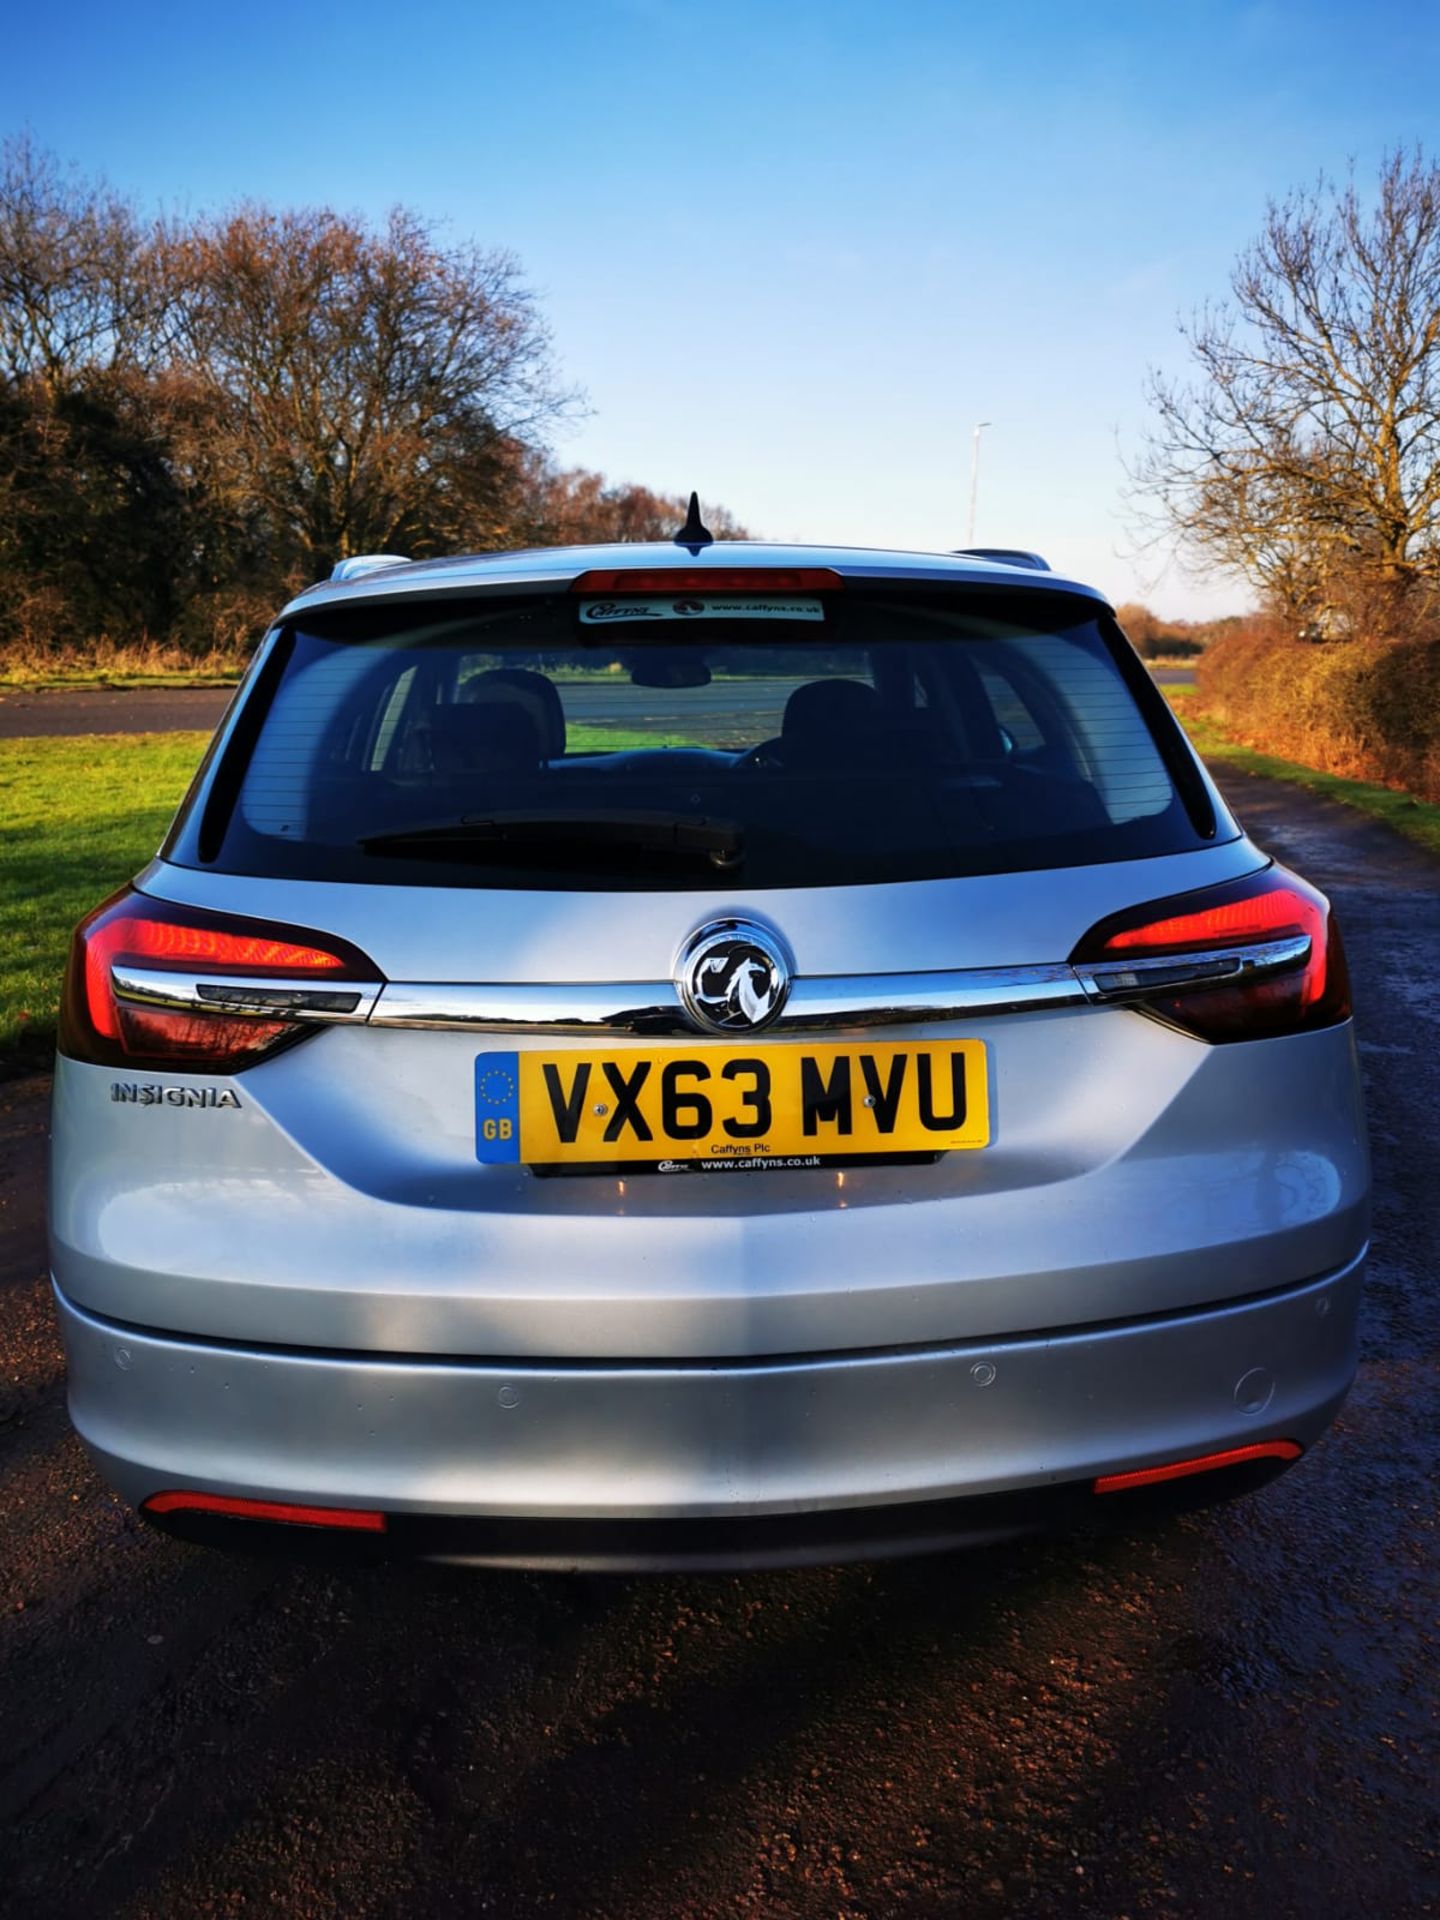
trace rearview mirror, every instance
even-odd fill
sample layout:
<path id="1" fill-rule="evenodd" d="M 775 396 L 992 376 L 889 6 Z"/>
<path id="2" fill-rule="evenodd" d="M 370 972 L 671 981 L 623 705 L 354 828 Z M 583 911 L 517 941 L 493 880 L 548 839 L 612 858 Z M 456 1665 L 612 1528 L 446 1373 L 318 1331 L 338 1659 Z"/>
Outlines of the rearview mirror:
<path id="1" fill-rule="evenodd" d="M 700 654 L 689 649 L 648 649 L 631 657 L 630 676 L 632 684 L 641 687 L 666 690 L 703 687 L 710 684 L 712 676 L 709 668 Z"/>

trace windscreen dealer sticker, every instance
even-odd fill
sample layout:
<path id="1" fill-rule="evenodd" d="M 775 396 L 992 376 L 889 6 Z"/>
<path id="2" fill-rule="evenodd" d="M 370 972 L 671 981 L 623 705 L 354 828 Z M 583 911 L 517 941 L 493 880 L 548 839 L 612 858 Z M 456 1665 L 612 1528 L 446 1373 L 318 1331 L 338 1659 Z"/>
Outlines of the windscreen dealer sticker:
<path id="1" fill-rule="evenodd" d="M 707 595 L 700 597 L 683 596 L 671 600 L 663 597 L 591 599 L 580 602 L 579 614 L 581 625 L 605 625 L 615 623 L 664 620 L 675 621 L 704 619 L 753 620 L 761 619 L 824 622 L 823 604 L 817 599 L 785 596 L 766 598 L 756 595 L 741 597 Z"/>

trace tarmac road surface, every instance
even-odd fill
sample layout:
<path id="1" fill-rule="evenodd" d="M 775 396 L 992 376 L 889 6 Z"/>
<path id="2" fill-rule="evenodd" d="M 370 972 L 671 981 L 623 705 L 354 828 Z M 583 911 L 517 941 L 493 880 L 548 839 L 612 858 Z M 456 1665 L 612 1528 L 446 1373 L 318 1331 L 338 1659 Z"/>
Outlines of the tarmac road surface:
<path id="1" fill-rule="evenodd" d="M 195 689 L 138 688 L 126 690 L 98 689 L 0 692 L 0 739 L 125 732 L 212 730 L 223 714 L 232 688 Z M 569 686 L 563 690 L 568 718 L 582 722 L 605 721 L 628 725 L 633 696 L 626 695 L 627 717 L 617 716 L 612 688 Z M 645 705 L 647 723 L 658 727 L 683 726 L 694 716 L 693 695 L 669 698 L 655 691 Z M 734 687 L 733 711 L 739 717 L 759 706 L 774 708 L 786 683 L 768 682 L 761 688 Z M 1160 684 L 1194 684 L 1193 668 L 1157 668 L 1153 675 Z M 707 719 L 714 721 L 716 706 L 713 696 L 706 703 Z"/>
<path id="2" fill-rule="evenodd" d="M 1357 988 L 1375 1148 L 1378 1210 L 1358 1384 L 1333 1433 L 1288 1476 L 1258 1496 L 1131 1539 L 1056 1542 L 879 1566 L 720 1578 L 572 1579 L 420 1568 L 341 1572 L 211 1555 L 149 1533 L 101 1487 L 64 1420 L 62 1360 L 46 1288 L 41 1213 L 44 1082 L 0 1086 L 0 1721 L 0 1909 L 18 1915 L 625 1916 L 805 1916 L 1205 1916 L 1207 1920 L 1391 1920 L 1440 1912 L 1436 1325 L 1440 1291 L 1440 865 L 1370 822 L 1299 791 L 1227 775 L 1225 783 L 1256 837 L 1333 892 L 1344 920 Z"/>
<path id="3" fill-rule="evenodd" d="M 33 738 L 99 734 L 214 730 L 234 690 L 230 687 L 189 689 L 159 688 L 18 691 L 9 688 L 0 694 L 0 738 Z"/>

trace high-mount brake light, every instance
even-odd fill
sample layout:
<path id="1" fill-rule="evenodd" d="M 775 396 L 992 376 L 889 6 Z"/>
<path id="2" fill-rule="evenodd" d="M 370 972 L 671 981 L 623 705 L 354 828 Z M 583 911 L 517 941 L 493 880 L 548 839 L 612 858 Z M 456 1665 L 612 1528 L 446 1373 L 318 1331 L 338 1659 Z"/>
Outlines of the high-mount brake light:
<path id="1" fill-rule="evenodd" d="M 1349 975 L 1338 925 L 1325 897 L 1297 876 L 1274 865 L 1255 876 L 1131 909 L 1102 921 L 1076 946 L 1070 961 L 1096 999 L 1130 1001 L 1194 1036 L 1213 1042 L 1248 1040 L 1337 1024 L 1350 1016 Z"/>
<path id="2" fill-rule="evenodd" d="M 154 1514 L 199 1513 L 293 1525 L 349 1531 L 384 1532 L 388 1523 L 382 1511 L 324 1507 L 220 1495 L 188 1490 L 168 1490 L 148 1497 L 143 1503 L 143 1511 Z"/>
<path id="3" fill-rule="evenodd" d="M 575 578 L 569 590 L 576 595 L 705 594 L 739 595 L 750 594 L 783 595 L 834 591 L 844 587 L 844 577 L 831 568 L 755 568 L 712 566 L 679 566 L 637 569 L 593 569 Z"/>
<path id="4" fill-rule="evenodd" d="M 373 963 L 349 943 L 305 930 L 175 905 L 123 888 L 86 917 L 73 936 L 60 1010 L 59 1047 L 63 1055 L 89 1063 L 183 1071 L 234 1072 L 302 1037 L 316 1020 L 361 1017 L 380 980 Z"/>

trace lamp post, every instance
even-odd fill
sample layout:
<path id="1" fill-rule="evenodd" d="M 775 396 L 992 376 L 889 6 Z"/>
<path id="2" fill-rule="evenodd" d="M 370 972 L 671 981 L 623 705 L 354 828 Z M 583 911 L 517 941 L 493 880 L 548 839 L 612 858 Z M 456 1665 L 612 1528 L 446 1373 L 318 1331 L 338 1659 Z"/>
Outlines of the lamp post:
<path id="1" fill-rule="evenodd" d="M 981 434 L 984 429 L 992 424 L 989 420 L 974 424 L 972 440 L 972 462 L 967 545 L 973 545 L 975 537 L 978 487 L 978 478 Z"/>

